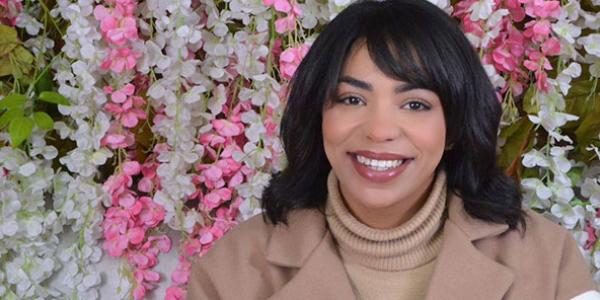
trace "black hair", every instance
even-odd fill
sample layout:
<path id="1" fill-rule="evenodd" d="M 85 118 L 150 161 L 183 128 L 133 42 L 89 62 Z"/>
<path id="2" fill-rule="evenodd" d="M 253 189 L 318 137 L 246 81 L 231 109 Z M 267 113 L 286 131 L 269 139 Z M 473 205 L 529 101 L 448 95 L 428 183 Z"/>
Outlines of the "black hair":
<path id="1" fill-rule="evenodd" d="M 389 77 L 407 82 L 436 93 L 440 99 L 443 107 L 447 132 L 446 144 L 452 147 L 445 151 L 438 167 L 446 170 L 448 193 L 455 193 L 463 199 L 465 211 L 473 217 L 495 223 L 508 224 L 511 229 L 516 229 L 520 223 L 524 232 L 526 214 L 521 205 L 521 194 L 518 184 L 498 167 L 496 160 L 497 135 L 502 109 L 495 92 L 477 55 L 457 23 L 441 9 L 425 0 L 388 0 L 384 1 L 359 1 L 350 5 L 331 21 L 315 41 L 294 75 L 281 123 L 280 133 L 288 163 L 284 170 L 274 175 L 262 195 L 263 216 L 273 224 L 286 223 L 289 211 L 304 208 L 316 208 L 323 211 L 327 195 L 327 177 L 331 168 L 324 151 L 322 137 L 322 110 L 335 91 L 343 65 L 353 46 L 359 41 L 364 41 L 372 59 L 381 71 Z"/>

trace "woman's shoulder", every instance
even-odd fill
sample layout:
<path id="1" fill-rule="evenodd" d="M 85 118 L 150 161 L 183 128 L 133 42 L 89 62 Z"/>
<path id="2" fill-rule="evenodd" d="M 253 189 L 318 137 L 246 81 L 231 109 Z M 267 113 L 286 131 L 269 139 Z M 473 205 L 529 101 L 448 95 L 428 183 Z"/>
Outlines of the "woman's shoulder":
<path id="1" fill-rule="evenodd" d="M 211 256 L 215 255 L 224 256 L 250 256 L 257 255 L 264 256 L 270 243 L 273 244 L 273 239 L 302 238 L 307 235 L 316 236 L 322 236 L 325 230 L 325 220 L 318 210 L 314 209 L 299 209 L 289 212 L 287 220 L 287 224 L 272 224 L 266 217 L 264 213 L 258 214 L 246 220 L 241 222 L 230 230 L 219 240 L 212 247 L 205 256 Z"/>
<path id="2" fill-rule="evenodd" d="M 570 231 L 566 229 L 566 228 L 551 220 L 547 217 L 530 208 L 525 208 L 526 216 L 525 220 L 526 228 L 524 235 L 522 237 L 524 241 L 528 241 L 536 243 L 543 247 L 555 246 L 559 248 L 567 241 L 574 241 L 573 237 Z"/>
<path id="3" fill-rule="evenodd" d="M 231 256 L 234 252 L 243 251 L 242 253 L 249 254 L 253 252 L 259 252 L 266 247 L 269 238 L 275 226 L 266 221 L 262 212 L 249 218 L 236 225 L 217 241 L 213 245 L 206 255 L 213 255 L 217 253 L 226 256 Z"/>
<path id="4" fill-rule="evenodd" d="M 264 215 L 260 214 L 238 224 L 217 241 L 207 253 L 200 257 L 195 258 L 191 271 L 188 292 L 188 299 L 239 299 L 239 295 L 245 295 L 250 299 L 264 299 L 273 293 L 275 287 L 283 285 L 294 274 L 286 268 L 279 268 L 277 263 L 283 258 L 288 261 L 292 258 L 302 259 L 304 254 L 309 253 L 308 250 L 322 238 L 325 231 L 324 219 L 317 210 L 302 209 L 293 211 L 288 216 L 288 225 L 281 224 L 275 225 L 265 220 Z M 231 290 L 230 282 L 236 282 L 236 289 Z"/>

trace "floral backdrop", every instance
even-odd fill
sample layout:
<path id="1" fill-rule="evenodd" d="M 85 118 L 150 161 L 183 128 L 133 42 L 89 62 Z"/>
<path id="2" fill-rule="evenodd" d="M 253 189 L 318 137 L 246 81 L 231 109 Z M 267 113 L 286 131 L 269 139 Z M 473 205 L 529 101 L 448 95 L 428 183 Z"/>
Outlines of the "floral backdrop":
<path id="1" fill-rule="evenodd" d="M 351 1 L 347 0 L 144 0 L 0 0 L 0 299 L 102 299 L 100 288 L 107 277 L 119 276 L 121 284 L 110 298 L 139 299 L 151 296 L 158 285 L 166 285 L 165 299 L 184 299 L 192 257 L 204 254 L 212 244 L 239 222 L 260 212 L 260 195 L 273 173 L 284 169 L 286 162 L 278 136 L 278 126 L 290 78 L 322 28 Z M 600 111 L 600 0 L 479 0 L 451 1 L 432 1 L 458 20 L 479 55 L 504 107 L 498 160 L 501 166 L 522 185 L 525 204 L 572 231 L 585 256 L 596 281 L 600 283 Z M 166 274 L 155 269 L 160 259 L 169 254 L 179 258 Z M 108 274 L 96 268 L 105 259 L 119 260 L 120 267 Z"/>

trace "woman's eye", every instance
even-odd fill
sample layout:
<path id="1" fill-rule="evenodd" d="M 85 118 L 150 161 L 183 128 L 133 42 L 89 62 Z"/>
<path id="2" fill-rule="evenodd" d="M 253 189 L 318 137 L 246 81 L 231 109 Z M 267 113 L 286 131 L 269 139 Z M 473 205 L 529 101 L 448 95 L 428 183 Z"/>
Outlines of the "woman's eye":
<path id="1" fill-rule="evenodd" d="M 412 101 L 407 104 L 404 106 L 411 110 L 429 110 L 430 108 L 429 106 L 421 102 L 416 101 Z"/>
<path id="2" fill-rule="evenodd" d="M 353 96 L 349 96 L 349 97 L 340 98 L 338 101 L 338 102 L 349 105 L 364 105 L 364 101 L 361 99 L 357 97 Z"/>

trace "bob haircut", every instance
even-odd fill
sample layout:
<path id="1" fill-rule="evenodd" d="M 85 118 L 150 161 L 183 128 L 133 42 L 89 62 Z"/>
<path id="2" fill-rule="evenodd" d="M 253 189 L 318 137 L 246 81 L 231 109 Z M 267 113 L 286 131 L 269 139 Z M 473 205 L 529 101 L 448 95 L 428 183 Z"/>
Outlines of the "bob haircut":
<path id="1" fill-rule="evenodd" d="M 296 209 L 317 208 L 323 213 L 327 195 L 326 179 L 331 168 L 324 152 L 322 130 L 322 112 L 335 92 L 343 65 L 353 46 L 360 42 L 366 44 L 371 58 L 381 71 L 391 78 L 404 81 L 436 93 L 442 102 L 447 130 L 447 148 L 438 167 L 446 169 L 448 193 L 455 193 L 463 199 L 464 208 L 469 215 L 485 221 L 509 225 L 511 231 L 521 224 L 524 233 L 526 214 L 521 205 L 521 192 L 514 180 L 503 173 L 496 163 L 496 150 L 497 136 L 502 110 L 494 89 L 476 53 L 456 22 L 441 9 L 425 0 L 387 0 L 383 1 L 359 1 L 350 5 L 324 28 L 299 66 L 292 80 L 287 102 L 282 119 L 280 132 L 289 165 L 281 172 L 275 174 L 262 196 L 263 217 L 273 224 L 287 223 L 288 212 Z"/>

